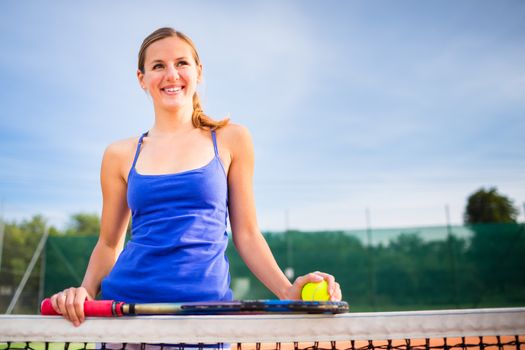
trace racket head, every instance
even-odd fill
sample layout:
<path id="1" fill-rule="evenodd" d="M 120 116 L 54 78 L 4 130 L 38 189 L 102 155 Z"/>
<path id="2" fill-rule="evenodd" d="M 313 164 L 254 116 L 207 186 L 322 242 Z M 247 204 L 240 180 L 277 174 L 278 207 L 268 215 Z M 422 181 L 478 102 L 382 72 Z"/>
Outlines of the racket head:
<path id="1" fill-rule="evenodd" d="M 233 314 L 256 313 L 282 313 L 287 314 L 291 313 L 312 314 L 337 314 L 349 312 L 349 306 L 347 302 L 341 301 L 311 301 L 289 300 L 244 300 L 242 301 L 216 302 L 188 303 L 180 304 L 180 313 L 187 314 Z"/>
<path id="2" fill-rule="evenodd" d="M 252 301 L 243 301 L 244 307 L 246 310 L 251 308 L 266 313 L 291 313 L 324 314 L 337 314 L 349 312 L 349 306 L 347 302 L 343 301 L 312 301 L 290 300 L 254 300 Z"/>

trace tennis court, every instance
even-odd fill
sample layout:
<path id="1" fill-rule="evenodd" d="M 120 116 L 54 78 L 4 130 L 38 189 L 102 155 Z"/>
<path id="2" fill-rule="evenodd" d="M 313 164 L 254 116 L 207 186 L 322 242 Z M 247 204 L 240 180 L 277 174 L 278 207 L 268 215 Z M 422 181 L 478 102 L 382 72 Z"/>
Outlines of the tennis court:
<path id="1" fill-rule="evenodd" d="M 76 328 L 60 317 L 25 315 L 0 315 L 0 349 L 78 349 L 104 347 L 107 342 L 118 348 L 130 348 L 129 344 L 141 344 L 143 349 L 148 344 L 176 344 L 176 348 L 186 348 L 185 344 L 216 344 L 218 348 L 230 344 L 233 349 L 439 349 L 457 349 L 474 348 L 523 349 L 525 345 L 525 308 L 496 308 L 486 309 L 396 312 L 376 313 L 350 313 L 335 315 L 261 315 L 193 316 L 143 316 L 118 318 L 90 318 L 80 327 Z"/>

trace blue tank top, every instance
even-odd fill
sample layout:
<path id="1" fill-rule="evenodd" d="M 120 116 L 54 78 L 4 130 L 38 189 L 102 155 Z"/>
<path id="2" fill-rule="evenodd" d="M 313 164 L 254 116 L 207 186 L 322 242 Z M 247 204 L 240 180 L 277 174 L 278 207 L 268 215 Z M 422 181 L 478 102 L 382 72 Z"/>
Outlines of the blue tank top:
<path id="1" fill-rule="evenodd" d="M 131 238 L 117 260 L 111 272 L 103 280 L 101 286 L 102 298 L 130 302 L 178 302 L 201 301 L 223 301 L 233 299 L 230 284 L 229 265 L 225 252 L 228 243 L 227 226 L 227 177 L 219 156 L 215 132 L 211 131 L 215 154 L 214 158 L 204 167 L 173 174 L 153 175 L 143 175 L 138 173 L 135 168 L 145 133 L 139 139 L 133 163 L 128 176 L 127 198 L 132 217 L 132 229 Z"/>

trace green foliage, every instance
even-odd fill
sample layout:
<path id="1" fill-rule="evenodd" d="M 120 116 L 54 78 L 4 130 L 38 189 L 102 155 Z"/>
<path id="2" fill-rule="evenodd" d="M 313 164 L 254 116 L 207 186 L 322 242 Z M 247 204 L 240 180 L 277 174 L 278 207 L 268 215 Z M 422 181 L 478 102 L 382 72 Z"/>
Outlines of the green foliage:
<path id="1" fill-rule="evenodd" d="M 525 242 L 524 225 L 518 225 L 516 221 L 518 212 L 509 198 L 498 193 L 496 188 L 491 188 L 487 190 L 481 189 L 471 195 L 468 199 L 465 215 L 465 223 L 469 224 L 473 234 L 467 254 L 468 261 L 476 261 L 475 268 L 470 269 L 471 274 L 474 278 L 472 286 L 480 291 L 473 296 L 473 307 L 503 299 L 510 303 L 516 303 L 523 302 L 525 279 Z"/>
<path id="2" fill-rule="evenodd" d="M 94 214 L 78 213 L 71 216 L 70 222 L 64 233 L 66 235 L 89 236 L 98 236 L 100 231 L 100 219 L 98 215 Z"/>
<path id="3" fill-rule="evenodd" d="M 46 222 L 42 216 L 35 216 L 30 220 L 25 220 L 19 223 L 13 222 L 6 222 L 4 228 L 4 234 L 2 258 L 2 262 L 0 272 L 0 312 L 5 312 L 13 294 L 21 279 L 46 228 Z M 40 266 L 37 266 L 28 281 L 24 292 L 21 297 L 21 304 L 30 305 L 36 305 L 37 300 L 35 294 L 29 291 L 38 291 Z M 20 311 L 30 311 L 27 309 L 21 308 Z M 29 309 L 32 313 L 35 309 Z"/>
<path id="4" fill-rule="evenodd" d="M 512 200 L 503 195 L 498 193 L 496 188 L 491 188 L 487 190 L 482 188 L 468 197 L 464 220 L 466 224 L 489 223 L 515 223 L 518 212 L 514 206 Z"/>
<path id="5" fill-rule="evenodd" d="M 368 247 L 351 232 L 304 232 L 266 233 L 265 237 L 281 268 L 290 266 L 288 244 L 293 247 L 292 265 L 297 276 L 315 270 L 327 271 L 335 275 L 343 290 L 343 296 L 352 306 L 353 310 L 385 310 L 498 306 L 511 306 L 522 305 L 525 301 L 525 239 L 522 225 L 511 224 L 489 225 L 479 225 L 484 235 L 471 228 L 441 227 L 441 237 L 434 236 L 438 228 L 402 230 L 390 230 L 393 238 Z M 231 264 L 232 279 L 250 279 L 250 293 L 244 298 L 270 298 L 275 297 L 253 277 L 230 244 L 228 252 Z M 382 232 L 373 232 L 374 237 L 379 239 Z"/>
<path id="6" fill-rule="evenodd" d="M 365 285 L 353 283 L 356 279 L 366 279 L 366 269 L 364 273 L 362 268 L 367 266 L 367 256 L 366 249 L 357 238 L 339 231 L 327 232 L 308 232 L 290 231 L 285 233 L 265 233 L 265 237 L 279 265 L 284 269 L 289 266 L 293 267 L 296 277 L 316 270 L 332 272 L 337 275 L 338 282 L 346 287 L 343 290 L 346 295 L 367 295 Z M 248 278 L 250 282 L 250 292 L 248 299 L 275 298 L 275 296 L 256 279 L 242 261 L 231 243 L 227 251 L 230 263 L 230 271 L 233 279 L 240 278 Z M 293 250 L 290 255 L 290 246 Z"/>
<path id="7" fill-rule="evenodd" d="M 40 281 L 45 273 L 46 280 L 54 281 L 51 285 L 69 286 L 80 284 L 78 280 L 82 278 L 92 247 L 85 250 L 85 239 L 79 244 L 67 236 L 89 236 L 96 240 L 99 231 L 100 223 L 99 219 L 96 215 L 80 213 L 72 216 L 70 225 L 63 231 L 47 225 L 46 221 L 42 216 L 37 215 L 30 219 L 19 222 L 6 222 L 4 226 L 4 235 L 0 273 L 0 312 L 5 311 L 28 266 L 30 261 L 43 234 L 47 229 L 50 234 L 43 254 L 33 270 L 14 311 L 20 313 L 33 313 L 37 308 L 42 291 L 46 296 L 50 294 L 49 288 L 44 291 L 40 290 Z M 42 265 L 42 260 L 48 260 L 48 265 Z M 60 237 L 59 241 L 55 242 L 55 237 Z"/>
<path id="8" fill-rule="evenodd" d="M 461 227 L 444 227 L 414 228 L 407 230 L 371 230 L 373 245 L 369 246 L 363 231 L 350 231 L 265 233 L 265 237 L 278 263 L 282 268 L 293 267 L 296 277 L 315 270 L 325 271 L 333 274 L 341 285 L 344 299 L 349 301 L 354 311 L 358 311 L 469 307 L 513 306 L 525 304 L 525 242 L 524 224 L 509 223 L 505 224 L 478 224 Z M 73 224 L 63 231 L 50 227 L 50 232 L 43 258 L 45 265 L 37 264 L 22 296 L 21 304 L 25 309 L 15 309 L 16 312 L 35 312 L 40 297 L 51 294 L 66 287 L 78 285 L 82 280 L 91 252 L 97 240 L 97 235 L 80 235 L 79 232 L 91 232 L 97 221 L 90 215 L 72 217 Z M 6 308 L 46 227 L 46 222 L 42 217 L 36 216 L 30 220 L 6 223 L 2 267 L 0 271 L 0 313 Z M 227 252 L 234 291 L 237 285 L 249 286 L 241 298 L 248 299 L 275 298 L 272 294 L 255 278 L 238 255 L 230 241 Z M 40 279 L 43 272 L 45 279 L 43 295 L 39 295 Z M 79 231 L 74 231 L 73 227 L 78 227 Z"/>

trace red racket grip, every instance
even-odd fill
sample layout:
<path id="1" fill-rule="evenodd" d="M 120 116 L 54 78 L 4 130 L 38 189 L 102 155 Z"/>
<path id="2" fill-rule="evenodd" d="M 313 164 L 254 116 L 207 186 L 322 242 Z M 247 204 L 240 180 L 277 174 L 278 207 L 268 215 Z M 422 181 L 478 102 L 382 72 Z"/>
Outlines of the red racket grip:
<path id="1" fill-rule="evenodd" d="M 122 307 L 124 303 L 110 300 L 88 300 L 84 302 L 84 312 L 85 316 L 109 317 L 118 316 L 123 316 Z M 47 298 L 42 301 L 41 306 L 41 315 L 61 315 L 53 309 L 50 298 Z"/>

